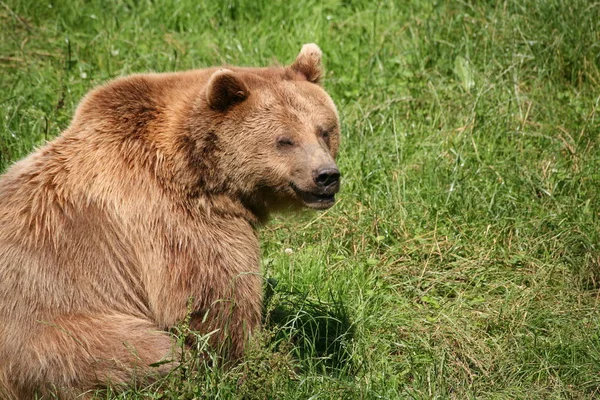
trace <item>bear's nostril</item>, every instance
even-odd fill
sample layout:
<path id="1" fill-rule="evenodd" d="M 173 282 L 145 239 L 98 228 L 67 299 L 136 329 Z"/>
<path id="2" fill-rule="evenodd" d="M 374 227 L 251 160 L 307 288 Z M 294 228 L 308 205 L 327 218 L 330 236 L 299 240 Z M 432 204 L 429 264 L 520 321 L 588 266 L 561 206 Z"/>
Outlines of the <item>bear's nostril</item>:
<path id="1" fill-rule="evenodd" d="M 315 178 L 315 182 L 318 186 L 323 187 L 327 187 L 338 182 L 340 177 L 340 171 L 336 168 L 327 168 L 316 171 Z"/>

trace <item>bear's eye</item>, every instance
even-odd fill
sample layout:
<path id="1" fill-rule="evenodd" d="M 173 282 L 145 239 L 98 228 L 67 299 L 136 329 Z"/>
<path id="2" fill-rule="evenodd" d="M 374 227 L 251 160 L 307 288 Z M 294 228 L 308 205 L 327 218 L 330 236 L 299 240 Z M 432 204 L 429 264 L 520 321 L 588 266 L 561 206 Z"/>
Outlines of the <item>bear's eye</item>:
<path id="1" fill-rule="evenodd" d="M 330 135 L 329 131 L 326 130 L 322 128 L 318 130 L 321 137 L 327 146 L 329 146 L 330 136 Z"/>
<path id="2" fill-rule="evenodd" d="M 295 144 L 292 139 L 291 139 L 287 137 L 280 137 L 279 139 L 278 137 L 277 144 L 281 147 L 293 147 Z"/>

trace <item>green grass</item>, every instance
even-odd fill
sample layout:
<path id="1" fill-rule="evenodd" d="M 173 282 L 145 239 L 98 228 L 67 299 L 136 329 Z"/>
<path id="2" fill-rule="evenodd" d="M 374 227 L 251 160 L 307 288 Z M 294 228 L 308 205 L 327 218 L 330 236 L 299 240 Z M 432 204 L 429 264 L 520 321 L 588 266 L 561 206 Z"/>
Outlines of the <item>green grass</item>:
<path id="1" fill-rule="evenodd" d="M 122 395 L 104 393 L 99 398 L 286 398 L 307 399 L 444 398 L 536 399 L 600 397 L 600 22 L 600 3 L 587 0 L 503 1 L 363 1 L 359 0 L 291 1 L 239 0 L 225 1 L 53 1 L 3 0 L 0 9 L 0 171 L 66 127 L 79 100 L 89 89 L 114 77 L 135 72 L 181 70 L 225 63 L 257 66 L 292 61 L 303 43 L 316 42 L 322 48 L 327 69 L 325 85 L 340 109 L 344 139 L 339 160 L 344 182 L 338 205 L 325 213 L 277 217 L 262 232 L 264 273 L 278 284 L 269 285 L 265 333 L 255 341 L 244 364 L 230 370 L 196 357 L 168 378 L 146 389 L 133 389 Z"/>

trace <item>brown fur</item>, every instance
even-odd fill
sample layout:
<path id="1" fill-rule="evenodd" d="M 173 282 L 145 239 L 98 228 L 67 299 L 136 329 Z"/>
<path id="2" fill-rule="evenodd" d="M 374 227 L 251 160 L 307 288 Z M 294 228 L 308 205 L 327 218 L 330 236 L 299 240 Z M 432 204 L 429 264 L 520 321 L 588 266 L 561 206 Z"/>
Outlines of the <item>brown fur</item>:
<path id="1" fill-rule="evenodd" d="M 169 330 L 184 320 L 191 304 L 191 326 L 204 334 L 216 330 L 212 343 L 216 349 L 227 343 L 227 355 L 234 360 L 242 356 L 248 336 L 260 327 L 262 294 L 256 226 L 266 221 L 271 211 L 303 205 L 315 208 L 328 208 L 339 185 L 329 187 L 330 200 L 315 201 L 315 173 L 321 168 L 334 168 L 339 139 L 338 116 L 332 101 L 319 85 L 321 52 L 316 45 L 306 45 L 290 67 L 208 69 L 166 74 L 147 74 L 118 79 L 90 92 L 80 105 L 69 128 L 62 135 L 14 165 L 0 179 L 0 397 L 28 398 L 53 392 L 66 399 L 98 387 L 132 384 L 149 375 L 165 373 L 173 364 L 152 368 L 148 364 L 176 358 Z"/>

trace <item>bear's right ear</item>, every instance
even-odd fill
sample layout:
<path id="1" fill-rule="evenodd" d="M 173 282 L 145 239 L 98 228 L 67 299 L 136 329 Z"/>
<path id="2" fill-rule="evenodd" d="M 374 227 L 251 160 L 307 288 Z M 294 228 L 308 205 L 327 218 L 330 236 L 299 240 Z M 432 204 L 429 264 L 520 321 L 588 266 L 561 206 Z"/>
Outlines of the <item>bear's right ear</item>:
<path id="1" fill-rule="evenodd" d="M 249 93 L 248 89 L 244 83 L 236 73 L 227 69 L 220 69 L 211 76 L 208 82 L 206 92 L 206 99 L 208 104 L 213 110 L 224 111 L 235 104 L 243 101 L 247 98 Z"/>
<path id="2" fill-rule="evenodd" d="M 322 63 L 321 65 L 322 51 L 315 43 L 304 44 L 294 63 L 289 68 L 293 71 L 300 74 L 308 81 L 316 84 L 320 84 L 321 79 L 323 72 Z"/>

